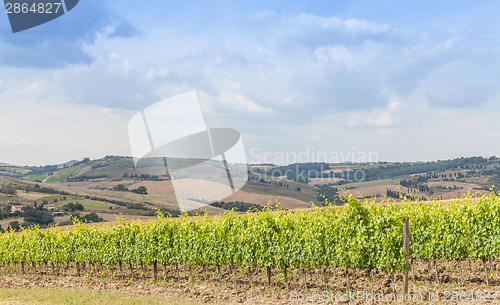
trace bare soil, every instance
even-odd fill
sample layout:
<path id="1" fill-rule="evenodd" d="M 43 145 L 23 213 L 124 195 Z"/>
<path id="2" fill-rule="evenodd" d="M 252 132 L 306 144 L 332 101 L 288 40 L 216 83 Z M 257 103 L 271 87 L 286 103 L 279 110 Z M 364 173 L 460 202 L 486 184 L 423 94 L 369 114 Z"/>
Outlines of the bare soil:
<path id="1" fill-rule="evenodd" d="M 311 178 L 310 180 L 310 184 L 313 185 L 324 185 L 332 183 L 335 183 L 343 179 L 338 178 L 335 178 L 331 177 L 333 178 Z"/>
<path id="2" fill-rule="evenodd" d="M 288 197 L 250 193 L 241 190 L 225 198 L 224 201 L 232 202 L 237 201 L 251 203 L 260 205 L 265 206 L 276 204 L 276 202 L 279 202 L 281 207 L 285 209 L 297 209 L 310 208 L 311 204 L 304 201 Z"/>
<path id="3" fill-rule="evenodd" d="M 135 189 L 141 186 L 143 186 L 147 188 L 148 192 L 148 194 L 153 195 L 157 195 L 174 197 L 175 199 L 175 192 L 173 188 L 172 183 L 172 182 L 168 180 L 166 181 L 143 181 L 139 182 L 129 185 L 129 189 Z"/>
<path id="4" fill-rule="evenodd" d="M 304 274 L 298 269 L 288 269 L 289 291 L 286 286 L 283 272 L 275 269 L 271 273 L 271 285 L 268 285 L 266 269 L 252 268 L 252 281 L 247 269 L 232 269 L 228 266 L 221 267 L 221 282 L 215 267 L 207 267 L 205 273 L 201 267 L 193 268 L 191 272 L 188 267 L 180 267 L 178 274 L 174 266 L 158 266 L 158 281 L 154 280 L 152 267 L 145 268 L 134 266 L 134 279 L 131 278 L 131 270 L 124 266 L 122 274 L 116 266 L 108 268 L 86 266 L 86 271 L 81 270 L 81 276 L 76 276 L 76 270 L 72 264 L 68 270 L 65 266 L 53 268 L 49 265 L 32 270 L 26 266 L 24 276 L 19 265 L 0 268 L 0 287 L 13 288 L 66 288 L 128 293 L 138 295 L 155 295 L 206 304 L 286 304 L 295 303 L 318 304 L 371 304 L 361 292 L 370 294 L 372 290 L 367 271 L 349 270 L 349 284 L 352 298 L 349 302 L 345 299 L 348 286 L 345 270 L 327 267 L 326 273 L 328 287 L 325 286 L 323 269 L 305 269 Z M 482 263 L 472 262 L 470 270 L 467 261 L 462 261 L 463 288 L 460 284 L 460 274 L 457 262 L 442 261 L 437 264 L 439 283 L 436 283 L 434 265 L 423 262 L 417 262 L 414 267 L 414 279 L 412 269 L 409 273 L 409 293 L 414 298 L 421 296 L 422 300 L 405 303 L 410 304 L 424 303 L 435 304 L 457 304 L 452 301 L 453 292 L 461 293 L 464 301 L 459 304 L 474 304 L 483 303 L 486 297 L 491 304 L 500 304 L 500 296 L 495 300 L 495 291 L 500 291 L 500 277 L 497 273 L 500 268 L 500 261 L 496 260 L 491 263 L 489 286 L 485 285 L 485 275 Z M 395 274 L 393 285 L 392 276 L 377 271 L 373 273 L 373 292 L 380 297 L 383 292 L 384 302 L 375 302 L 382 304 L 394 304 L 403 302 L 388 301 L 390 296 L 397 297 L 402 291 L 402 274 Z M 317 300 L 296 300 L 309 296 Z M 328 300 L 325 296 L 319 297 L 324 291 L 328 291 Z M 436 300 L 435 292 L 439 292 L 439 301 Z M 360 292 L 360 298 L 355 296 Z"/>

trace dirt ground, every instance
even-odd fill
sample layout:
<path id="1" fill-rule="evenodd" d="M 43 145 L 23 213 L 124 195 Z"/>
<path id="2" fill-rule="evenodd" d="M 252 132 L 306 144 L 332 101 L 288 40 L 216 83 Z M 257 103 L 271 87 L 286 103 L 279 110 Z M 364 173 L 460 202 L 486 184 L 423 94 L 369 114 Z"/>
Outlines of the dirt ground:
<path id="1" fill-rule="evenodd" d="M 327 184 L 339 182 L 338 181 L 342 179 L 338 178 L 311 178 L 310 180 L 310 184 L 313 185 L 323 185 Z"/>
<path id="2" fill-rule="evenodd" d="M 240 191 L 220 200 L 228 202 L 235 201 L 246 202 L 265 206 L 269 204 L 270 201 L 272 205 L 276 201 L 280 202 L 282 207 L 285 209 L 309 208 L 311 206 L 309 203 L 296 199 L 288 197 L 280 196 L 266 195 L 246 192 L 239 190 Z M 144 185 L 148 190 L 148 194 L 153 195 L 175 196 L 175 194 L 170 181 L 143 181 L 132 185 L 128 188 L 133 189 Z M 206 194 L 208 190 L 201 190 Z M 188 179 L 183 179 L 187 181 Z"/>
<path id="3" fill-rule="evenodd" d="M 60 269 L 56 266 L 53 271 L 50 265 L 42 268 L 43 272 L 30 270 L 26 267 L 26 274 L 22 275 L 20 266 L 4 267 L 0 271 L 0 288 L 52 288 L 77 289 L 116 293 L 124 293 L 136 295 L 153 295 L 203 304 L 290 304 L 294 303 L 315 304 L 372 304 L 370 296 L 365 295 L 372 293 L 367 271 L 349 270 L 350 297 L 346 294 L 348 287 L 346 274 L 342 269 L 328 268 L 326 272 L 328 287 L 325 287 L 322 269 L 305 269 L 306 289 L 303 274 L 300 269 L 288 269 L 289 293 L 284 280 L 284 273 L 273 268 L 270 287 L 267 282 L 267 274 L 265 269 L 258 268 L 252 269 L 252 282 L 247 269 L 231 269 L 227 266 L 221 268 L 221 283 L 215 267 L 206 268 L 206 274 L 201 267 L 193 268 L 191 280 L 189 268 L 180 267 L 178 274 L 174 266 L 158 267 L 158 281 L 154 281 L 152 268 L 145 269 L 134 267 L 135 279 L 131 279 L 130 269 L 124 268 L 124 278 L 120 279 L 121 273 L 117 268 L 102 268 L 93 269 L 86 267 L 87 274 L 82 271 L 80 277 L 76 276 L 76 268 Z M 460 274 L 457 262 L 439 262 L 437 266 L 440 283 L 435 283 L 435 270 L 432 264 L 421 262 L 415 264 L 414 273 L 410 270 L 409 297 L 414 299 L 406 304 L 418 304 L 422 303 L 435 304 L 472 304 L 485 303 L 485 299 L 491 304 L 500 304 L 500 297 L 495 296 L 500 289 L 499 260 L 494 260 L 491 265 L 488 288 L 486 285 L 483 265 L 477 262 L 472 262 L 470 271 L 466 260 L 461 263 L 464 285 L 460 286 Z M 373 291 L 378 304 L 401 304 L 404 302 L 390 301 L 402 293 L 402 274 L 396 274 L 393 285 L 392 276 L 379 272 L 373 272 Z M 455 302 L 461 298 L 466 301 Z"/>
<path id="4" fill-rule="evenodd" d="M 280 196 L 266 195 L 262 194 L 250 193 L 240 190 L 234 194 L 227 197 L 222 200 L 228 202 L 235 201 L 246 202 L 260 205 L 265 206 L 279 202 L 281 207 L 284 209 L 297 209 L 310 208 L 311 204 L 300 200 L 288 197 Z"/>

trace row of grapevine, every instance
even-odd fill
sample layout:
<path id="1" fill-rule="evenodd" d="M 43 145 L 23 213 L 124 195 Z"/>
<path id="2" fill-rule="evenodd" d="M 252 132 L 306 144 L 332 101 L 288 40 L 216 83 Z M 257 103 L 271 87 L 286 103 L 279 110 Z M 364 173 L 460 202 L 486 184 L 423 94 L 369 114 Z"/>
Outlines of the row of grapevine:
<path id="1" fill-rule="evenodd" d="M 73 230 L 62 230 L 56 227 L 41 232 L 38 228 L 26 229 L 19 232 L 6 232 L 0 236 L 0 261 L 3 265 L 13 263 L 25 266 L 74 264 L 80 274 L 80 266 L 100 265 L 128 267 L 134 277 L 134 266 L 144 266 L 153 267 L 156 273 L 158 266 L 212 267 L 220 270 L 221 266 L 247 268 L 249 272 L 256 267 L 269 270 L 277 268 L 285 272 L 290 268 L 314 268 L 318 269 L 330 267 L 373 271 L 378 270 L 391 274 L 402 271 L 405 267 L 403 244 L 403 217 L 410 218 L 410 258 L 431 262 L 445 258 L 458 261 L 468 258 L 483 262 L 500 255 L 500 198 L 493 193 L 472 202 L 470 195 L 446 205 L 436 202 L 404 202 L 400 204 L 388 202 L 377 204 L 370 200 L 360 201 L 351 197 L 345 207 L 316 208 L 310 211 L 268 211 L 238 215 L 229 212 L 222 216 L 212 217 L 207 216 L 170 218 L 160 214 L 157 220 L 144 223 L 119 221 L 113 226 L 88 226 L 78 222 Z"/>

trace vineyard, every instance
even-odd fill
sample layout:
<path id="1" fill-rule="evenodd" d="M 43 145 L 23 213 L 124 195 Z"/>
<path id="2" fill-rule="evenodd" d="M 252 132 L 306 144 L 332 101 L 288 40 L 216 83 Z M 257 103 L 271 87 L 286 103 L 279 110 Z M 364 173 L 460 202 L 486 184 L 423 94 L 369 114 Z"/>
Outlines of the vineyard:
<path id="1" fill-rule="evenodd" d="M 158 281 L 168 277 L 173 281 L 181 281 L 181 272 L 189 274 L 188 278 L 199 277 L 232 283 L 237 274 L 244 274 L 249 284 L 255 284 L 252 274 L 263 273 L 269 285 L 273 279 L 289 289 L 290 272 L 297 272 L 300 276 L 300 289 L 307 289 L 308 281 L 305 270 L 317 270 L 327 288 L 330 283 L 327 275 L 336 270 L 346 276 L 348 285 L 353 270 L 366 273 L 372 283 L 373 272 L 391 275 L 394 284 L 394 274 L 400 274 L 408 267 L 411 277 L 415 277 L 414 264 L 418 262 L 434 266 L 432 281 L 439 281 L 438 261 L 454 262 L 458 267 L 461 285 L 470 261 L 484 268 L 483 280 L 487 286 L 491 275 L 491 260 L 500 256 L 500 198 L 493 193 L 475 200 L 468 196 L 446 205 L 436 202 L 375 203 L 369 200 L 362 202 L 350 197 L 345 207 L 330 207 L 294 212 L 271 210 L 237 216 L 230 212 L 218 217 L 205 216 L 170 218 L 159 213 L 157 220 L 146 223 L 118 221 L 115 225 L 98 227 L 77 223 L 73 230 L 62 230 L 58 227 L 42 231 L 36 228 L 4 233 L 0 237 L 0 258 L 2 274 L 70 274 L 76 276 L 109 276 L 125 279 L 141 278 Z M 409 254 L 404 249 L 404 218 L 409 219 Z M 409 266 L 404 258 L 409 255 Z"/>

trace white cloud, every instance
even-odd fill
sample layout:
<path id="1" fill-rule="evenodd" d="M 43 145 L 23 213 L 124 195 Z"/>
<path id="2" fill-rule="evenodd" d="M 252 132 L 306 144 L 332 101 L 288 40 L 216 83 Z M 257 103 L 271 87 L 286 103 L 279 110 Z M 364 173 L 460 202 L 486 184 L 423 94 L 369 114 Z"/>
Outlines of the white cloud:
<path id="1" fill-rule="evenodd" d="M 393 123 L 393 117 L 390 111 L 384 111 L 378 115 L 375 119 L 371 118 L 367 118 L 366 121 L 369 125 L 372 125 L 378 127 L 388 127 L 392 125 Z"/>
<path id="2" fill-rule="evenodd" d="M 23 165 L 34 165 L 55 164 L 86 157 L 98 158 L 109 154 L 126 155 L 130 154 L 127 142 L 126 125 L 130 114 L 126 111 L 101 107 L 101 106 L 71 104 L 47 99 L 41 101 L 17 101 L 1 105 L 3 110 L 0 122 L 0 127 L 3 131 L 0 135 L 0 161 Z"/>
<path id="3" fill-rule="evenodd" d="M 295 17 L 290 19 L 291 23 L 295 23 L 301 26 L 309 27 L 315 30 L 337 30 L 344 31 L 355 34 L 359 33 L 368 34 L 377 34 L 390 31 L 391 27 L 385 24 L 379 24 L 353 18 L 345 20 L 335 17 L 322 17 L 310 14 L 302 13 Z"/>
<path id="4" fill-rule="evenodd" d="M 256 103 L 247 97 L 243 96 L 242 94 L 231 92 L 225 91 L 221 91 L 219 96 L 220 98 L 216 101 L 229 107 L 235 111 L 240 112 L 245 114 L 249 113 L 254 113 L 259 114 L 266 113 L 268 114 L 273 112 L 271 109 L 261 106 Z"/>
<path id="5" fill-rule="evenodd" d="M 481 35 L 464 28 L 433 30 L 404 28 L 358 19 L 327 18 L 306 14 L 284 17 L 268 12 L 261 12 L 249 17 L 260 26 L 232 31 L 212 37 L 180 32 L 168 25 L 151 25 L 141 29 L 142 35 L 128 39 L 107 37 L 114 29 L 107 28 L 97 36 L 95 43 L 85 45 L 82 49 L 95 59 L 91 64 L 41 70 L 14 68 L 0 70 L 0 103 L 3 108 L 0 118 L 2 129 L 22 121 L 27 124 L 8 135 L 2 135 L 0 162 L 30 160 L 29 155 L 35 147 L 41 147 L 42 154 L 32 162 L 61 162 L 73 155 L 102 155 L 114 153 L 127 153 L 126 121 L 127 115 L 165 98 L 194 89 L 199 91 L 202 104 L 217 124 L 239 129 L 247 135 L 251 145 L 258 145 L 259 141 L 294 149 L 293 145 L 304 147 L 309 142 L 319 141 L 324 148 L 363 142 L 365 149 L 375 148 L 394 160 L 399 154 L 424 158 L 440 154 L 431 150 L 432 145 L 450 145 L 449 150 L 468 152 L 471 148 L 463 149 L 451 140 L 442 141 L 442 137 L 453 136 L 456 132 L 485 134 L 485 130 L 499 129 L 493 123 L 464 126 L 450 124 L 450 120 L 467 119 L 464 107 L 470 107 L 477 116 L 498 98 L 498 72 L 497 53 L 484 41 L 471 48 Z M 432 143 L 420 151 L 409 151 L 386 139 L 390 136 Z M 483 145 L 480 137 L 474 139 L 477 145 Z M 78 141 L 71 139 L 77 133 Z"/>

